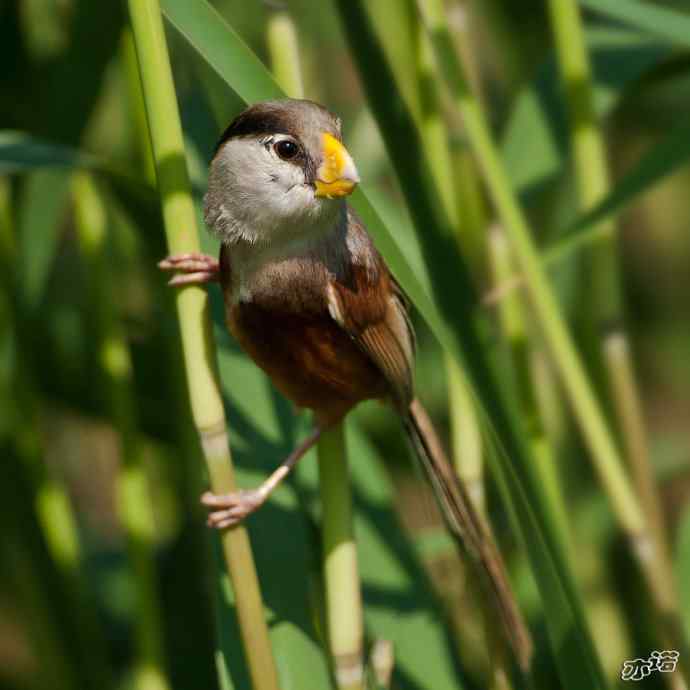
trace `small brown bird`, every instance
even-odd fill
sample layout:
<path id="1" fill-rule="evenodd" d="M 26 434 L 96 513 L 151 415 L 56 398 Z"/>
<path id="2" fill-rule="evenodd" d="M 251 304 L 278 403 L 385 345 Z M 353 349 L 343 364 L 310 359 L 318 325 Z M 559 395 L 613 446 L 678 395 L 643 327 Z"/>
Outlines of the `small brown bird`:
<path id="1" fill-rule="evenodd" d="M 219 260 L 199 254 L 172 256 L 160 263 L 162 269 L 181 272 L 170 281 L 173 286 L 219 281 L 223 290 L 227 323 L 236 340 L 290 401 L 315 413 L 315 430 L 258 489 L 225 495 L 204 494 L 201 501 L 210 508 L 209 525 L 219 528 L 231 527 L 259 507 L 326 428 L 339 422 L 360 400 L 387 399 L 402 418 L 403 427 L 433 489 L 451 533 L 480 562 L 520 664 L 524 669 L 530 656 L 529 635 L 517 609 L 500 556 L 481 517 L 477 514 L 447 459 L 428 416 L 414 394 L 415 338 L 405 297 L 357 216 L 344 200 L 360 181 L 353 161 L 342 143 L 340 120 L 318 104 L 301 99 L 257 103 L 240 114 L 223 133 L 211 163 L 205 205 L 205 222 L 222 243 Z"/>

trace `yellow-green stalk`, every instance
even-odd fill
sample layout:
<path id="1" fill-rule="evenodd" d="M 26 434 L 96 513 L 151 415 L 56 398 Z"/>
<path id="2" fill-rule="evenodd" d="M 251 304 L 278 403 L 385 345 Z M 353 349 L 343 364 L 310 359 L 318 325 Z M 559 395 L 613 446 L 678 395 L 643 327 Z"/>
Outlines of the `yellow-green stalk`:
<path id="1" fill-rule="evenodd" d="M 271 69 L 276 80 L 286 94 L 293 98 L 304 98 L 304 89 L 301 66 L 297 31 L 293 21 L 286 10 L 278 10 L 270 13 L 266 29 L 266 38 L 270 61 Z"/>
<path id="2" fill-rule="evenodd" d="M 108 413 L 118 435 L 121 465 L 116 479 L 117 511 L 125 532 L 136 600 L 135 624 L 137 644 L 137 656 L 134 672 L 134 686 L 141 690 L 166 690 L 169 686 L 165 670 L 162 626 L 155 565 L 156 528 L 138 434 L 134 396 L 132 390 L 132 367 L 129 349 L 114 299 L 119 287 L 112 274 L 108 254 L 108 222 L 106 210 L 90 176 L 85 173 L 76 173 L 73 178 L 72 188 L 76 230 L 84 263 L 87 270 L 96 328 L 93 335 L 106 391 Z"/>
<path id="3" fill-rule="evenodd" d="M 476 414 L 475 404 L 465 378 L 457 362 L 453 357 L 446 354 L 445 358 L 450 416 L 450 425 L 452 456 L 455 468 L 477 510 L 483 513 L 485 509 L 485 497 L 483 473 L 483 456 L 481 431 Z"/>
<path id="4" fill-rule="evenodd" d="M 199 463 L 201 459 L 198 439 L 190 412 L 183 364 L 183 357 L 180 342 L 176 339 L 166 339 L 163 365 L 168 371 L 168 382 L 170 386 L 173 414 L 178 422 L 174 428 L 174 446 L 178 462 L 176 466 L 178 496 L 181 504 L 181 509 L 193 514 L 202 510 L 198 499 L 201 488 Z M 124 64 L 130 102 L 130 110 L 134 124 L 134 137 L 143 166 L 146 179 L 154 186 L 156 181 L 156 173 L 146 117 L 146 111 L 131 26 L 127 25 L 123 30 L 120 48 L 121 57 Z M 196 539 L 196 554 L 200 561 L 204 560 L 208 554 L 202 539 Z M 174 297 L 165 285 L 158 292 L 166 303 L 166 313 L 170 313 L 166 302 Z"/>
<path id="5" fill-rule="evenodd" d="M 376 682 L 381 690 L 390 690 L 395 658 L 394 647 L 391 641 L 382 639 L 378 639 L 373 642 L 370 657 L 370 664 L 373 671 Z"/>
<path id="6" fill-rule="evenodd" d="M 677 611 L 678 597 L 673 575 L 663 514 L 651 464 L 644 418 L 624 321 L 614 220 L 602 222 L 600 229 L 604 237 L 589 249 L 588 301 L 594 320 L 595 334 L 599 339 L 611 396 L 621 436 L 641 504 L 649 521 L 651 536 L 655 538 L 654 554 L 650 554 L 650 567 L 657 568 L 659 580 L 666 583 L 659 595 L 663 600 L 663 606 L 668 612 Z M 609 194 L 610 184 L 605 145 L 595 107 L 593 81 L 579 8 L 574 0 L 549 0 L 551 22 L 570 119 L 571 138 L 577 182 L 582 210 L 587 211 Z"/>
<path id="7" fill-rule="evenodd" d="M 328 643 L 332 657 L 337 687 L 341 690 L 361 690 L 363 686 L 363 616 L 360 580 L 353 526 L 351 485 L 348 470 L 343 424 L 324 432 L 318 443 L 319 481 L 322 510 L 321 519 Z"/>
<path id="8" fill-rule="evenodd" d="M 136 52 L 131 27 L 126 26 L 122 33 L 120 48 L 126 78 L 127 90 L 130 105 L 129 112 L 133 120 L 134 138 L 138 145 L 138 152 L 142 160 L 145 177 L 151 184 L 155 184 L 155 167 L 147 127 L 146 110 L 139 76 Z"/>
<path id="9" fill-rule="evenodd" d="M 437 59 L 463 121 L 471 145 L 483 174 L 489 192 L 510 242 L 514 258 L 521 272 L 536 321 L 539 326 L 589 450 L 600 480 L 618 520 L 629 540 L 656 606 L 662 615 L 668 613 L 667 583 L 662 581 L 653 563 L 654 543 L 646 517 L 632 488 L 613 437 L 562 315 L 543 268 L 524 215 L 511 188 L 510 183 L 480 104 L 468 87 L 464 69 L 453 50 L 441 0 L 418 0 L 418 4 L 428 30 Z"/>
<path id="10" fill-rule="evenodd" d="M 427 36 L 422 27 L 417 23 L 417 81 L 418 107 L 412 111 L 419 114 L 415 119 L 427 153 L 440 197 L 460 243 L 464 249 L 461 218 L 453 172 L 453 163 L 446 124 L 442 113 L 433 57 Z M 448 354 L 445 358 L 447 372 L 453 459 L 460 478 L 467 483 L 469 495 L 478 498 L 478 505 L 483 504 L 481 433 L 473 401 L 463 374 L 459 366 Z"/>
<path id="11" fill-rule="evenodd" d="M 508 343 L 515 377 L 515 388 L 520 395 L 521 412 L 525 420 L 533 457 L 538 464 L 538 471 L 563 545 L 568 556 L 572 556 L 571 539 L 567 515 L 554 456 L 538 402 L 535 387 L 535 374 L 531 371 L 533 360 L 527 321 L 528 305 L 523 304 L 524 297 L 521 291 L 515 291 L 503 298 L 497 305 L 502 332 Z M 512 261 L 507 241 L 500 227 L 496 225 L 490 229 L 489 240 L 490 256 L 496 284 L 501 284 L 513 271 Z"/>
<path id="12" fill-rule="evenodd" d="M 359 690 L 364 684 L 363 669 L 363 613 L 361 587 L 352 517 L 352 501 L 343 422 L 324 432 L 318 443 L 319 486 L 322 510 L 321 518 L 327 637 L 337 688 L 344 690 Z M 269 18 L 267 37 L 272 70 L 278 83 L 289 96 L 296 98 L 304 97 L 296 28 L 288 12 L 276 11 Z"/>
<path id="13" fill-rule="evenodd" d="M 159 4 L 157 0 L 128 0 L 153 152 L 168 246 L 171 253 L 195 252 L 199 250 L 198 232 L 188 173 L 186 166 L 182 133 Z M 177 306 L 192 413 L 200 438 L 213 492 L 219 494 L 232 492 L 236 489 L 218 373 L 206 291 L 200 287 L 188 286 L 177 291 Z M 257 576 L 246 529 L 240 525 L 221 534 L 223 550 L 236 598 L 236 607 L 247 665 L 254 690 L 276 690 L 278 686 L 277 671 L 271 648 Z"/>

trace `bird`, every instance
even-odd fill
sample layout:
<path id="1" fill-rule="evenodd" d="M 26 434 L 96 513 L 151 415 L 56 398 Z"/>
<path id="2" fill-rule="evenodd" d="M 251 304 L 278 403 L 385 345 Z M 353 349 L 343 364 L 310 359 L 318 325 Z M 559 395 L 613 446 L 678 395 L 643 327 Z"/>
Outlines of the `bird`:
<path id="1" fill-rule="evenodd" d="M 315 102 L 299 98 L 257 102 L 240 113 L 223 132 L 211 160 L 204 202 L 204 221 L 221 246 L 218 259 L 199 253 L 171 255 L 159 263 L 161 269 L 177 273 L 169 282 L 174 286 L 219 282 L 223 293 L 226 323 L 233 337 L 293 405 L 313 411 L 314 429 L 258 488 L 221 495 L 205 492 L 201 501 L 210 509 L 208 525 L 221 529 L 231 528 L 258 509 L 323 432 L 341 421 L 361 400 L 380 399 L 388 402 L 400 418 L 406 437 L 430 484 L 450 533 L 477 564 L 521 669 L 528 666 L 531 653 L 530 635 L 514 599 L 502 559 L 485 522 L 456 476 L 427 412 L 415 395 L 414 368 L 416 346 L 408 299 L 376 248 L 364 225 L 346 200 L 360 181 L 355 163 L 343 143 L 340 118 Z"/>

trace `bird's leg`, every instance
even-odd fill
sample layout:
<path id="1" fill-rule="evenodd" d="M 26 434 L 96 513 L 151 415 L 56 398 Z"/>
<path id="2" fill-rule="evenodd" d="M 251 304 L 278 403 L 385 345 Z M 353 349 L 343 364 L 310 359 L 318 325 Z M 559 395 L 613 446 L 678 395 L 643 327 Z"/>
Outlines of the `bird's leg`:
<path id="1" fill-rule="evenodd" d="M 322 426 L 317 426 L 313 432 L 298 446 L 291 453 L 259 488 L 251 490 L 241 490 L 228 494 L 216 495 L 210 492 L 205 492 L 201 498 L 201 502 L 213 511 L 208 516 L 208 526 L 220 529 L 236 525 L 263 504 L 272 492 L 310 448 L 317 442 L 322 432 Z"/>
<path id="2" fill-rule="evenodd" d="M 165 271 L 177 271 L 180 272 L 167 283 L 172 286 L 191 285 L 198 285 L 218 281 L 220 270 L 218 260 L 205 254 L 197 253 L 186 253 L 169 256 L 158 263 L 158 267 Z"/>

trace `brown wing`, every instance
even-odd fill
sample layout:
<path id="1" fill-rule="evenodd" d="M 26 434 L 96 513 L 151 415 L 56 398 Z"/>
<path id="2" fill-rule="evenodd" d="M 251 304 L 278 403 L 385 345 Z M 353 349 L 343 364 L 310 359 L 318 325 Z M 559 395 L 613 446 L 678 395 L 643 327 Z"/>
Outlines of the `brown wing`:
<path id="1" fill-rule="evenodd" d="M 414 374 L 415 338 L 407 310 L 406 299 L 399 285 L 392 276 L 379 255 L 375 254 L 375 268 L 353 265 L 351 279 L 344 283 L 335 278 L 330 280 L 328 292 L 328 305 L 331 316 L 353 339 L 383 374 L 390 386 L 391 393 L 395 401 L 405 410 L 413 398 Z"/>

